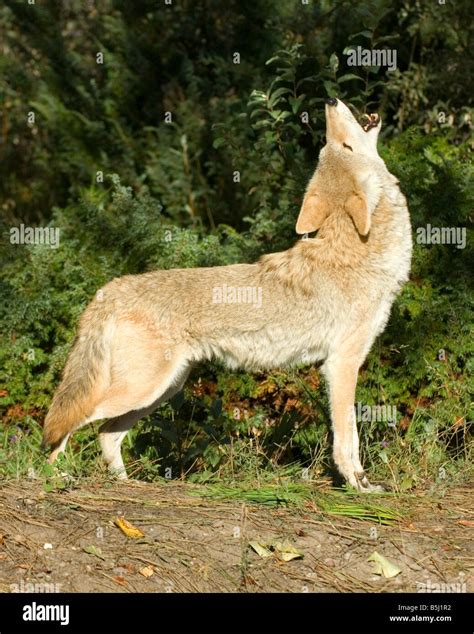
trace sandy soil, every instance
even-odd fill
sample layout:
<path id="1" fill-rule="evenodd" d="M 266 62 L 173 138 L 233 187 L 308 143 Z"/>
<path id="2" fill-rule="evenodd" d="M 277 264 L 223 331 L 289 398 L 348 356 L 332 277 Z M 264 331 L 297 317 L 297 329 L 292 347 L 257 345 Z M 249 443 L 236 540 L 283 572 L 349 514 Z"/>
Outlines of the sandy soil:
<path id="1" fill-rule="evenodd" d="M 401 512 L 403 519 L 392 526 L 381 526 L 370 522 L 331 516 L 310 503 L 304 508 L 266 506 L 200 497 L 205 488 L 182 483 L 150 484 L 139 482 L 82 485 L 72 490 L 45 492 L 40 481 L 18 481 L 3 484 L 0 489 L 0 591 L 137 592 L 362 592 L 421 591 L 425 584 L 446 584 L 440 588 L 468 591 L 474 591 L 473 576 L 474 559 L 472 490 L 466 487 L 447 490 L 442 498 L 420 490 L 400 501 L 393 497 L 387 501 Z M 302 553 L 304 557 L 285 562 L 274 555 L 262 559 L 248 544 L 253 541 L 264 544 L 274 540 L 289 544 Z M 376 575 L 367 559 L 375 550 L 401 568 L 401 573 L 391 579 Z M 114 519 L 122 516 L 144 533 L 139 539 L 128 537 L 114 524 Z"/>

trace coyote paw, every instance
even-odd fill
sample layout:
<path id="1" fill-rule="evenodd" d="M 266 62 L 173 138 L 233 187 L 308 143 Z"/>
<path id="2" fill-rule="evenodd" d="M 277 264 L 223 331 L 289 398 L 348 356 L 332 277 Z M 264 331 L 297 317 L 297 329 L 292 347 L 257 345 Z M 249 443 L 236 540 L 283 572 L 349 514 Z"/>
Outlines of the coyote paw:
<path id="1" fill-rule="evenodd" d="M 109 465 L 108 468 L 111 475 L 119 480 L 125 481 L 129 479 L 126 471 L 124 467 L 118 466 L 120 467 L 116 467 Z"/>
<path id="2" fill-rule="evenodd" d="M 356 481 L 356 487 L 359 491 L 363 492 L 372 493 L 382 493 L 386 491 L 384 487 L 380 485 L 372 485 L 369 481 L 364 471 L 360 472 L 356 472 L 354 473 Z"/>

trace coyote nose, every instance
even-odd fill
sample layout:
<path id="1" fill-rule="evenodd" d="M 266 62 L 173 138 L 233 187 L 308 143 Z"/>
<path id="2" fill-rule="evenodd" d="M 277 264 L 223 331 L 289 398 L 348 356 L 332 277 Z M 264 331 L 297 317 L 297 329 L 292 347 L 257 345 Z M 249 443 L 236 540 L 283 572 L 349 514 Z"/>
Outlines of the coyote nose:
<path id="1" fill-rule="evenodd" d="M 326 104 L 330 106 L 336 106 L 338 101 L 336 98 L 333 98 L 331 97 L 326 100 Z"/>

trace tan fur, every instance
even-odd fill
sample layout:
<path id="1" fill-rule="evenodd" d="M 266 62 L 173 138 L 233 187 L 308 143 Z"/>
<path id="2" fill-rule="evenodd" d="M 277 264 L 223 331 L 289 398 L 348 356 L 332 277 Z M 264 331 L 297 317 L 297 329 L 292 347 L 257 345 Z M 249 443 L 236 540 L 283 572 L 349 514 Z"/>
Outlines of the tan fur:
<path id="1" fill-rule="evenodd" d="M 121 477 L 126 477 L 119 446 L 128 428 L 181 388 L 193 363 L 218 357 L 230 367 L 251 370 L 322 361 L 322 370 L 329 384 L 336 465 L 348 482 L 362 491 L 373 490 L 361 468 L 354 412 L 354 398 L 358 372 L 377 334 L 384 328 L 394 296 L 408 276 L 411 253 L 411 232 L 406 202 L 394 177 L 388 172 L 375 147 L 380 125 L 365 132 L 340 100 L 335 106 L 326 106 L 327 144 L 320 153 L 319 165 L 308 186 L 297 223 L 298 233 L 319 230 L 316 237 L 299 241 L 288 251 L 263 256 L 257 263 L 208 268 L 159 271 L 116 279 L 106 285 L 90 304 L 81 319 L 78 338 L 68 360 L 63 378 L 45 422 L 44 442 L 59 450 L 63 450 L 68 434 L 85 423 L 102 418 L 112 418 L 101 429 L 101 443 L 106 461 Z M 244 289 L 240 303 L 216 303 L 216 289 Z"/>

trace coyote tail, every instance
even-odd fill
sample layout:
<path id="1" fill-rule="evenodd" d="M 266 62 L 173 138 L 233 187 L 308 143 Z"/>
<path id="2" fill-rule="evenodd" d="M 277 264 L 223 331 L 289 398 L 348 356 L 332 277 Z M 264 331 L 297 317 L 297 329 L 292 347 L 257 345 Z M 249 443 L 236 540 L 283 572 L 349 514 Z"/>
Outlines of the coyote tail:
<path id="1" fill-rule="evenodd" d="M 104 324 L 98 324 L 93 328 L 81 328 L 70 353 L 64 370 L 62 380 L 53 398 L 52 403 L 44 422 L 42 448 L 49 446 L 56 447 L 66 435 L 79 427 L 92 413 L 99 399 L 105 383 L 104 370 L 109 366 L 110 352 L 110 346 L 104 333 Z"/>

